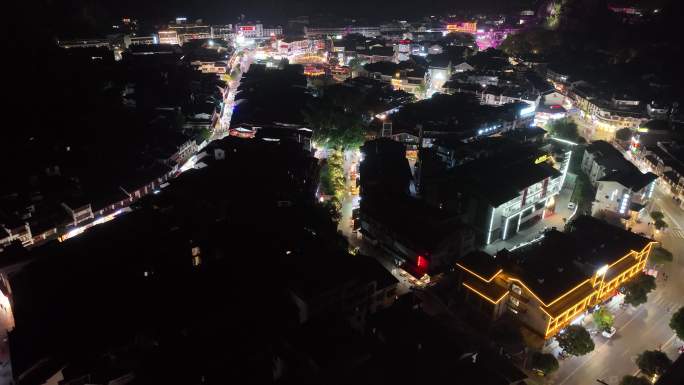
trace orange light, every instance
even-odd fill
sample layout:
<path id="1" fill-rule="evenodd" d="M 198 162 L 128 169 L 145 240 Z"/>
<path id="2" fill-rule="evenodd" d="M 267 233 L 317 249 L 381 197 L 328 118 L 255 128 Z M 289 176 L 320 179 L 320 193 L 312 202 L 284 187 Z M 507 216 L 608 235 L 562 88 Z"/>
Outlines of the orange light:
<path id="1" fill-rule="evenodd" d="M 466 287 L 491 303 L 495 305 L 499 303 L 508 293 L 509 292 L 506 292 L 498 299 L 496 301 L 491 299 L 484 294 L 473 288 L 465 283 L 462 284 Z"/>
<path id="2" fill-rule="evenodd" d="M 459 267 L 471 274 L 477 277 L 481 280 L 488 283 L 492 281 L 498 275 L 503 272 L 503 269 L 501 269 L 494 274 L 493 276 L 488 279 L 484 278 L 478 274 L 470 270 L 462 265 L 458 263 L 456 263 Z"/>

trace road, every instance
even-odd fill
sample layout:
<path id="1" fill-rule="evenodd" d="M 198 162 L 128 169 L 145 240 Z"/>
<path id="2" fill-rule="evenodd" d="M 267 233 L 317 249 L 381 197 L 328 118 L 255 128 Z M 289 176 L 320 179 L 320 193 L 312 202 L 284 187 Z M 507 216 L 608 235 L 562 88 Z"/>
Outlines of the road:
<path id="1" fill-rule="evenodd" d="M 239 51 L 235 51 L 236 59 L 231 61 L 232 66 L 229 72 L 230 73 L 239 66 L 240 71 L 240 76 L 236 79 L 232 79 L 229 84 L 229 90 L 224 101 L 224 105 L 223 114 L 220 119 L 220 125 L 217 130 L 214 131 L 213 135 L 213 139 L 220 139 L 228 135 L 235 102 L 235 98 L 242 76 L 242 74 L 248 71 L 253 59 L 252 55 L 247 51 L 241 51 L 246 53 L 240 58 L 238 58 Z"/>
<path id="2" fill-rule="evenodd" d="M 597 378 L 612 385 L 617 384 L 622 376 L 636 373 L 638 369 L 634 363 L 636 356 L 645 350 L 661 349 L 673 360 L 678 355 L 677 350 L 684 342 L 678 339 L 668 325 L 673 312 L 684 305 L 684 232 L 679 224 L 684 224 L 684 213 L 672 199 L 663 191 L 658 188 L 654 194 L 654 208 L 664 213 L 670 229 L 662 233 L 658 238 L 662 245 L 673 253 L 673 261 L 660 267 L 656 290 L 649 295 L 647 303 L 639 307 L 616 311 L 615 324 L 618 332 L 612 339 L 608 340 L 600 336 L 595 337 L 596 350 L 585 357 L 571 358 L 562 361 L 560 369 L 550 377 L 548 383 L 556 385 L 584 385 L 596 383 Z M 662 272 L 669 277 L 665 281 Z"/>

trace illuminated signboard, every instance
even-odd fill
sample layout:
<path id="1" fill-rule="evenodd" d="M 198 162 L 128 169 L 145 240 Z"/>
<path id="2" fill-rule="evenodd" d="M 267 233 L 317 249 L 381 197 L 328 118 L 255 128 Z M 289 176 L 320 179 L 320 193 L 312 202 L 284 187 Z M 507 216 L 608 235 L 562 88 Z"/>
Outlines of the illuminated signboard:
<path id="1" fill-rule="evenodd" d="M 256 29 L 256 27 L 254 26 L 240 26 L 240 31 L 255 31 Z"/>
<path id="2" fill-rule="evenodd" d="M 530 105 L 530 106 L 523 108 L 520 112 L 520 116 L 524 116 L 533 114 L 535 112 L 536 108 L 534 105 Z"/>
<path id="3" fill-rule="evenodd" d="M 545 162 L 549 159 L 549 156 L 547 155 L 543 155 L 535 159 L 535 164 L 539 164 Z"/>
<path id="4" fill-rule="evenodd" d="M 475 22 L 462 22 L 464 23 L 448 24 L 446 27 L 447 31 L 454 32 L 462 32 L 471 33 L 475 34 L 477 31 L 477 23 Z"/>

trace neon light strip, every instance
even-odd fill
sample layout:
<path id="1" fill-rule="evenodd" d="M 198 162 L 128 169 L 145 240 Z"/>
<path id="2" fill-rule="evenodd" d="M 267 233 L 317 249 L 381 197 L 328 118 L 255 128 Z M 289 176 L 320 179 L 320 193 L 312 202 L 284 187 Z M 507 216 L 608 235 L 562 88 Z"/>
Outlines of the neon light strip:
<path id="1" fill-rule="evenodd" d="M 504 230 L 502 237 L 502 240 L 505 240 L 507 235 L 507 231 L 509 223 L 509 221 L 511 218 L 512 217 L 508 217 L 506 220 Z"/>
<path id="2" fill-rule="evenodd" d="M 567 162 L 562 173 L 561 182 L 559 188 L 559 194 L 562 189 L 564 185 L 569 168 L 572 157 L 572 151 L 568 151 L 567 156 Z"/>
<path id="3" fill-rule="evenodd" d="M 470 270 L 464 266 L 458 263 L 455 264 L 458 266 L 469 273 L 475 276 L 481 280 L 487 283 L 491 282 L 495 277 L 503 271 L 503 269 L 501 269 L 494 274 L 493 276 L 488 279 L 486 279 L 478 274 Z"/>
<path id="4" fill-rule="evenodd" d="M 495 210 L 497 209 L 493 208 L 492 209 L 492 213 L 490 219 L 489 230 L 487 236 L 487 243 L 485 244 L 489 245 L 491 242 L 491 234 L 494 218 Z"/>
<path id="5" fill-rule="evenodd" d="M 484 294 L 482 293 L 470 286 L 465 283 L 462 285 L 466 287 L 491 303 L 495 305 L 499 303 L 508 293 L 509 292 L 506 292 L 498 299 L 496 301 L 491 299 Z"/>
<path id="6" fill-rule="evenodd" d="M 564 139 L 559 138 L 551 137 L 551 139 L 562 143 L 568 144 L 574 146 L 575 146 L 578 144 L 571 141 Z"/>

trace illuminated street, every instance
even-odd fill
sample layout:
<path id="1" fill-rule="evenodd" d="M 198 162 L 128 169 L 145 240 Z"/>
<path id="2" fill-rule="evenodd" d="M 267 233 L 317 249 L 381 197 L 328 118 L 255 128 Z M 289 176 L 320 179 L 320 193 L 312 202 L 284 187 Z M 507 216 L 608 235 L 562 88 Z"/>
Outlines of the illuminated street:
<path id="1" fill-rule="evenodd" d="M 672 223 L 671 229 L 663 233 L 660 239 L 664 247 L 672 252 L 674 260 L 660 269 L 657 281 L 657 289 L 648 296 L 648 302 L 637 308 L 629 307 L 625 310 L 618 310 L 615 315 L 615 326 L 618 332 L 610 341 L 600 336 L 593 337 L 597 348 L 585 357 L 569 358 L 561 362 L 560 370 L 549 378 L 549 383 L 559 385 L 581 385 L 595 383 L 599 379 L 613 385 L 617 384 L 623 375 L 633 374 L 638 370 L 634 362 L 636 356 L 646 350 L 662 349 L 672 360 L 678 356 L 677 349 L 684 344 L 674 334 L 668 325 L 673 312 L 684 304 L 684 278 L 684 235 L 677 224 L 682 222 L 683 211 L 659 189 L 655 193 L 657 207 L 664 212 L 668 223 Z M 663 272 L 669 277 L 666 282 L 662 276 Z"/>
<path id="2" fill-rule="evenodd" d="M 630 307 L 615 314 L 616 335 L 609 339 L 599 336 L 594 336 L 596 347 L 592 353 L 578 358 L 569 358 L 560 362 L 560 369 L 549 378 L 549 383 L 557 385 L 582 385 L 595 383 L 598 378 L 612 385 L 616 385 L 624 375 L 633 374 L 638 370 L 634 362 L 636 356 L 646 350 L 662 349 L 672 360 L 677 357 L 677 349 L 683 344 L 674 335 L 668 324 L 673 311 L 684 303 L 680 294 L 684 291 L 684 280 L 671 278 L 665 283 L 661 277 L 657 282 L 658 288 L 650 295 L 647 303 L 637 308 Z M 667 274 L 675 277 L 684 275 L 684 258 L 675 253 L 675 259 Z M 672 241 L 668 239 L 663 239 L 666 245 Z"/>

